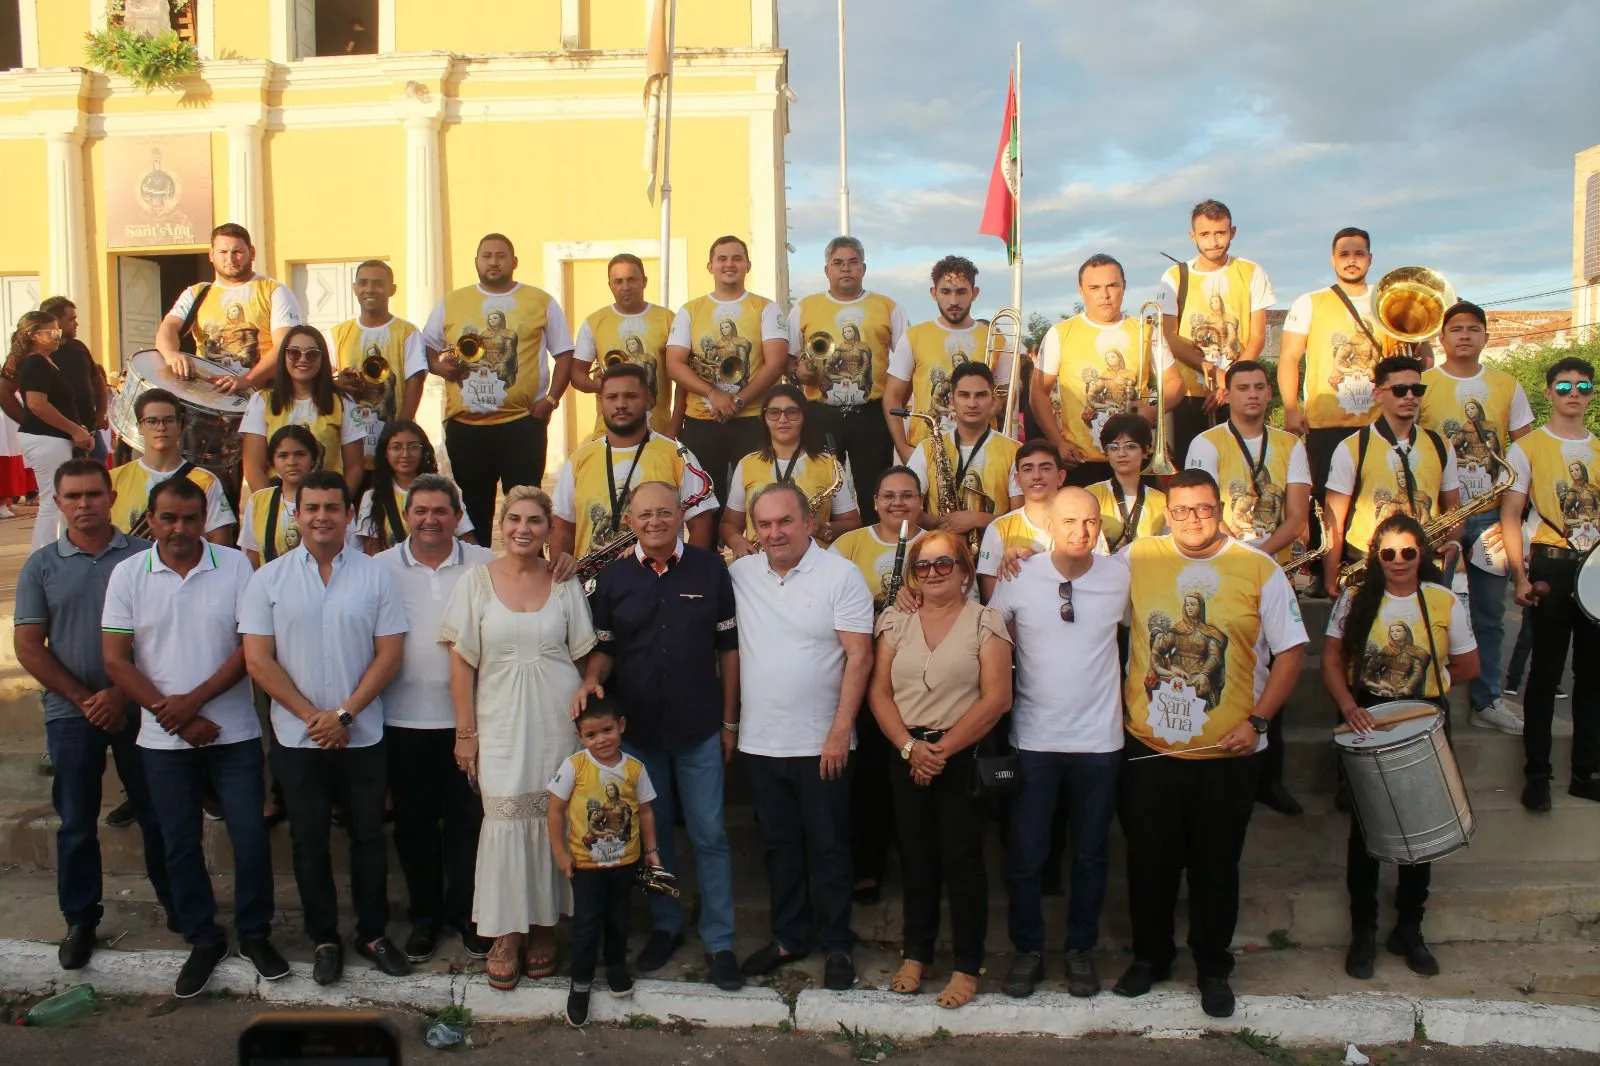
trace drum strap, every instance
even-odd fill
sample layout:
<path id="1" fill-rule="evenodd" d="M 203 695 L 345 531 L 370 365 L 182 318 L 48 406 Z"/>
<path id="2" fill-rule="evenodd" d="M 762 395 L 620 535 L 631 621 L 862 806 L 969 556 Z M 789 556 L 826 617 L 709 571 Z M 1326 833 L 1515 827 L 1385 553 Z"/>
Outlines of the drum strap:
<path id="1" fill-rule="evenodd" d="M 1431 620 L 1426 595 L 1426 585 L 1419 583 L 1417 593 L 1419 607 L 1430 653 L 1430 658 L 1439 698 L 1443 699 L 1446 694 L 1446 687 L 1442 679 L 1442 671 L 1431 625 Z"/>
<path id="2" fill-rule="evenodd" d="M 192 354 L 196 354 L 198 350 L 198 341 L 193 332 L 202 305 L 212 287 L 212 283 L 202 283 L 195 293 L 195 298 L 179 330 L 180 349 L 185 350 Z M 187 349 L 183 347 L 186 343 L 192 347 Z"/>
<path id="3" fill-rule="evenodd" d="M 282 496 L 282 485 L 276 485 L 269 498 L 265 531 L 260 551 L 263 561 L 269 562 L 278 557 L 277 544 L 277 534 Z"/>
<path id="4" fill-rule="evenodd" d="M 392 483 L 387 493 L 375 494 L 374 504 L 382 510 L 386 525 L 385 536 L 381 538 L 385 547 L 392 546 L 404 538 L 402 534 L 406 532 L 395 498 L 394 488 Z M 378 494 L 383 496 L 382 500 L 377 499 Z"/>
<path id="5" fill-rule="evenodd" d="M 1336 282 L 1329 287 L 1339 298 L 1351 316 L 1357 326 L 1372 345 L 1374 352 L 1381 354 L 1384 350 L 1383 346 L 1375 337 L 1365 321 L 1361 316 L 1349 296 Z"/>

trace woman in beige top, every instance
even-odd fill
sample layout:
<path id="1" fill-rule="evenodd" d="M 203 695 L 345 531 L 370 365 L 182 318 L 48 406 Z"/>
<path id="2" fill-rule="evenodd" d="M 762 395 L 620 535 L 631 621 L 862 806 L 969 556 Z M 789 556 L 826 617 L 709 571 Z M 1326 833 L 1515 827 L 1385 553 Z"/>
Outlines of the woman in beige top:
<path id="1" fill-rule="evenodd" d="M 972 795 L 975 767 L 972 750 L 1011 705 L 1011 642 L 1000 615 L 969 597 L 976 571 L 963 537 L 935 530 L 913 544 L 905 568 L 906 588 L 920 598 L 920 607 L 910 613 L 891 606 L 878 620 L 875 667 L 869 694 L 871 710 L 885 737 L 900 753 L 890 766 L 895 825 L 904 871 L 904 960 L 889 986 L 895 993 L 917 993 L 931 966 L 940 918 L 940 884 L 948 890 L 954 949 L 954 972 L 935 1002 L 948 1009 L 963 1006 L 974 997 L 984 954 L 988 904 L 983 847 L 987 826 L 987 803 Z"/>

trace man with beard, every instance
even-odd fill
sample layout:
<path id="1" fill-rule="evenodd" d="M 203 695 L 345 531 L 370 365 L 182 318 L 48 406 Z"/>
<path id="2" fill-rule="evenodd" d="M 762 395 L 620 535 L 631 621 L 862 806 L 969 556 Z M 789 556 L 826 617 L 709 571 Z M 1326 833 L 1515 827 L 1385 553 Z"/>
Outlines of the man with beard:
<path id="1" fill-rule="evenodd" d="M 492 531 L 497 486 L 507 491 L 517 485 L 539 485 L 544 476 L 549 422 L 570 382 L 573 343 L 567 321 L 558 302 L 549 293 L 514 280 L 518 261 L 510 238 L 493 232 L 480 239 L 475 259 L 477 284 L 452 291 L 433 311 L 421 332 L 431 371 L 446 379 L 445 444 L 474 529 Z M 465 362 L 452 353 L 464 336 L 475 336 L 484 347 L 476 362 Z"/>
<path id="2" fill-rule="evenodd" d="M 888 362 L 883 401 L 889 432 L 900 463 L 908 460 L 914 448 L 928 436 L 927 426 L 919 420 L 908 420 L 888 414 L 892 409 L 905 408 L 934 417 L 944 432 L 954 432 L 955 419 L 950 396 L 954 371 L 962 362 L 983 360 L 987 342 L 988 324 L 973 319 L 970 311 L 980 292 L 976 280 L 979 271 L 969 259 L 949 255 L 933 265 L 930 292 L 938 310 L 938 317 L 909 328 L 894 346 Z"/>
<path id="3" fill-rule="evenodd" d="M 680 435 L 687 394 L 680 388 L 675 395 L 666 361 L 665 350 L 674 315 L 669 309 L 647 302 L 644 295 L 648 280 L 641 260 L 628 252 L 615 255 L 608 264 L 607 279 L 614 303 L 591 314 L 579 328 L 574 353 L 573 388 L 597 395 L 603 374 L 619 352 L 622 360 L 642 365 L 647 371 L 647 383 L 655 395 L 649 423 L 653 431 L 673 437 Z M 604 433 L 604 414 L 597 411 L 595 434 Z"/>
<path id="4" fill-rule="evenodd" d="M 581 558 L 623 530 L 623 516 L 630 491 L 646 482 L 662 482 L 677 486 L 680 501 L 686 503 L 702 490 L 701 478 L 688 476 L 689 467 L 701 468 L 693 454 L 672 438 L 651 431 L 648 417 L 654 403 L 644 367 L 631 363 L 621 363 L 605 370 L 601 377 L 599 403 L 606 432 L 578 448 L 562 468 L 553 495 L 553 527 L 549 546 L 552 559 L 566 552 Z M 718 500 L 709 494 L 686 513 L 688 537 L 691 544 L 708 549 L 713 547 Z"/>
<path id="5" fill-rule="evenodd" d="M 212 230 L 210 257 L 216 280 L 191 285 L 179 296 L 158 327 L 155 344 L 170 372 L 182 380 L 196 375 L 190 359 L 180 348 L 185 323 L 191 323 L 198 354 L 210 354 L 240 374 L 216 374 L 213 382 L 221 393 L 246 392 L 269 386 L 275 372 L 279 347 L 290 328 L 302 322 L 301 311 L 292 292 L 276 280 L 254 272 L 255 251 L 248 230 L 236 223 L 225 223 Z M 234 337 L 245 338 L 224 352 L 214 343 L 230 329 Z"/>
<path id="6" fill-rule="evenodd" d="M 373 469 L 377 443 L 387 422 L 413 420 L 419 406 L 428 371 L 427 355 L 418 327 L 391 314 L 389 303 L 397 291 L 391 266 L 382 260 L 370 260 L 359 264 L 352 288 L 360 309 L 358 317 L 335 325 L 328 337 L 334 349 L 335 385 L 356 407 L 356 419 L 365 431 L 365 467 Z M 388 379 L 377 387 L 361 379 L 363 364 L 371 356 L 378 356 L 389 369 Z"/>

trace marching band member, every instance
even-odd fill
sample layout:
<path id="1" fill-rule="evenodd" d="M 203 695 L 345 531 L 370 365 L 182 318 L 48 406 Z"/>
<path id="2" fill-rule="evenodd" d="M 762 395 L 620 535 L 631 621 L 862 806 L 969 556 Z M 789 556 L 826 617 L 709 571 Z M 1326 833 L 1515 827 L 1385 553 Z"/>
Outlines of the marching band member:
<path id="1" fill-rule="evenodd" d="M 731 235 L 718 238 L 711 245 L 707 269 L 713 279 L 713 292 L 685 303 L 674 318 L 666 349 L 667 369 L 679 389 L 687 392 L 681 436 L 683 443 L 706 462 L 703 468 L 712 476 L 716 500 L 726 500 L 732 468 L 744 456 L 760 447 L 762 428 L 754 406 L 785 373 L 790 342 L 786 318 L 776 302 L 747 291 L 744 282 L 751 269 L 748 247 L 741 238 Z"/>
<path id="2" fill-rule="evenodd" d="M 681 435 L 687 393 L 680 387 L 675 396 L 665 351 L 675 315 L 667 308 L 647 302 L 644 295 L 648 281 L 642 260 L 630 253 L 620 253 L 608 262 L 607 280 L 615 302 L 589 315 L 579 328 L 575 343 L 572 385 L 581 392 L 598 394 L 603 370 L 621 360 L 645 367 L 648 385 L 656 400 L 649 419 L 653 432 L 675 438 Z M 604 432 L 604 417 L 597 411 L 594 436 Z"/>
<path id="3" fill-rule="evenodd" d="M 268 451 L 272 460 L 275 483 L 257 491 L 247 497 L 243 506 L 238 545 L 255 569 L 292 550 L 301 543 L 301 533 L 297 521 L 300 486 L 307 475 L 320 468 L 321 447 L 306 426 L 290 423 L 279 428 L 268 443 Z"/>
<path id="4" fill-rule="evenodd" d="M 1359 733 L 1379 728 L 1367 708 L 1392 700 L 1415 699 L 1437 704 L 1449 728 L 1447 695 L 1452 684 L 1474 676 L 1481 660 L 1464 607 L 1443 581 L 1420 523 L 1407 514 L 1395 514 L 1384 520 L 1373 535 L 1377 564 L 1368 568 L 1360 585 L 1342 593 L 1331 615 L 1322 652 L 1322 677 L 1346 722 Z M 1347 853 L 1347 876 L 1352 932 L 1344 970 L 1352 978 L 1371 979 L 1374 969 L 1378 915 L 1379 860 L 1370 856 L 1359 818 L 1352 812 Z M 1404 957 L 1410 970 L 1425 976 L 1437 975 L 1439 967 L 1420 934 L 1431 874 L 1431 863 L 1400 864 L 1396 897 L 1397 923 L 1386 944 L 1390 952 Z"/>
<path id="5" fill-rule="evenodd" d="M 1585 426 L 1584 417 L 1594 396 L 1594 369 L 1588 361 L 1568 356 L 1547 369 L 1545 393 L 1553 408 L 1545 426 L 1512 445 L 1507 460 L 1517 478 L 1500 502 L 1502 536 L 1518 602 L 1529 609 L 1533 626 L 1532 661 L 1524 694 L 1526 781 L 1521 803 L 1531 811 L 1550 811 L 1551 731 L 1555 697 L 1570 643 L 1574 678 L 1572 697 L 1573 736 L 1570 795 L 1600 802 L 1600 627 L 1578 606 L 1572 595 L 1579 568 L 1587 554 L 1600 543 L 1600 494 L 1594 487 L 1593 472 L 1600 468 L 1600 445 Z M 1524 507 L 1529 508 L 1526 524 L 1521 524 Z M 1549 587 L 1535 592 L 1533 581 Z"/>
<path id="6" fill-rule="evenodd" d="M 865 256 L 860 240 L 843 235 L 830 241 L 824 254 L 829 291 L 806 296 L 798 302 L 788 324 L 795 375 L 818 410 L 821 432 L 836 443 L 841 456 L 848 459 L 856 499 L 865 500 L 877 474 L 897 458 L 884 397 L 891 350 L 900 345 L 910 327 L 906 312 L 886 296 L 864 290 Z M 821 334 L 827 334 L 834 347 L 829 355 L 819 360 L 810 354 L 809 344 Z"/>
<path id="7" fill-rule="evenodd" d="M 886 420 L 899 462 L 906 462 L 913 450 L 929 433 L 921 420 L 899 418 L 887 412 L 904 407 L 933 416 L 943 432 L 954 431 L 955 420 L 950 400 L 951 377 L 956 367 L 968 361 L 983 361 L 986 353 L 988 325 L 972 318 L 971 309 L 980 292 L 976 283 L 978 268 L 968 259 L 948 255 L 933 265 L 930 292 L 939 313 L 937 318 L 910 327 L 895 345 L 889 359 L 883 397 Z"/>
<path id="8" fill-rule="evenodd" d="M 573 344 L 568 322 L 559 303 L 549 293 L 514 280 L 518 261 L 510 238 L 493 232 L 479 239 L 475 260 L 478 283 L 451 291 L 430 315 L 422 332 L 431 371 L 446 379 L 445 443 L 468 516 L 479 531 L 493 529 L 497 486 L 508 491 L 517 485 L 539 485 L 545 473 L 549 423 L 570 382 Z M 464 337 L 471 337 L 481 348 L 471 360 L 452 353 Z"/>
<path id="9" fill-rule="evenodd" d="M 553 528 L 550 538 L 550 558 L 557 559 L 565 552 L 581 558 L 624 529 L 622 518 L 631 489 L 646 482 L 658 481 L 679 486 L 680 500 L 688 502 L 699 488 L 698 479 L 686 477 L 689 465 L 699 466 L 693 455 L 681 455 L 679 442 L 651 431 L 648 420 L 653 401 L 644 367 L 623 362 L 602 372 L 600 402 L 606 433 L 578 448 L 562 467 L 553 497 Z M 687 525 L 689 543 L 708 549 L 714 544 L 716 499 L 709 496 L 689 511 Z"/>
<path id="10" fill-rule="evenodd" d="M 364 430 L 364 468 L 369 471 L 374 468 L 379 439 L 388 423 L 414 420 L 421 399 L 429 366 L 421 333 L 414 324 L 391 314 L 389 303 L 397 291 L 391 265 L 381 260 L 368 260 L 358 265 L 352 288 L 360 310 L 358 317 L 334 325 L 328 337 L 334 347 L 335 385 L 355 407 L 355 418 Z M 361 379 L 366 360 L 376 357 L 387 369 L 387 377 L 378 385 Z"/>
<path id="11" fill-rule="evenodd" d="M 1131 658 L 1125 684 L 1127 730 L 1132 739 L 1121 774 L 1121 820 L 1126 836 L 1134 960 L 1114 987 L 1121 996 L 1138 996 L 1169 977 L 1175 955 L 1173 913 L 1181 873 L 1188 884 L 1189 944 L 1196 967 L 1202 1007 L 1212 1017 L 1231 1017 L 1235 998 L 1228 981 L 1239 900 L 1239 862 L 1256 796 L 1260 760 L 1254 757 L 1268 742 L 1264 734 L 1300 677 L 1307 638 L 1288 579 L 1272 559 L 1220 532 L 1221 498 L 1214 479 L 1201 469 L 1176 473 L 1168 487 L 1169 536 L 1139 538 L 1124 551 L 1131 570 Z"/>
<path id="12" fill-rule="evenodd" d="M 378 458 L 372 473 L 370 486 L 362 496 L 354 529 L 366 553 L 375 555 L 404 540 L 409 535 L 406 498 L 416 477 L 438 474 L 438 465 L 433 446 L 422 427 L 412 421 L 394 421 L 386 425 L 379 439 Z M 463 512 L 453 525 L 453 535 L 472 543 L 477 543 L 470 518 Z"/>
<path id="13" fill-rule="evenodd" d="M 1079 266 L 1078 283 L 1084 311 L 1050 328 L 1041 343 L 1037 366 L 1031 377 L 1030 404 L 1046 438 L 1058 448 L 1068 473 L 1067 484 L 1084 487 L 1109 478 L 1112 472 L 1098 438 L 1107 421 L 1117 414 L 1146 412 L 1145 397 L 1149 387 L 1150 369 L 1141 350 L 1139 321 L 1122 313 L 1126 282 L 1121 264 L 1109 255 L 1095 254 Z"/>
<path id="14" fill-rule="evenodd" d="M 814 447 L 815 431 L 808 432 L 804 394 L 793 385 L 779 384 L 768 393 L 761 410 L 767 440 L 762 448 L 742 458 L 731 479 L 728 499 L 720 520 L 721 538 L 736 559 L 756 551 L 756 531 L 746 512 L 747 501 L 762 487 L 780 480 L 795 483 L 812 501 L 821 497 L 814 510 L 820 544 L 827 547 L 837 536 L 861 526 L 861 516 L 847 478 L 833 495 L 822 496 L 843 471 L 840 459 Z"/>
<path id="15" fill-rule="evenodd" d="M 1425 371 L 1421 380 L 1429 387 L 1420 407 L 1419 424 L 1441 435 L 1452 446 L 1457 464 L 1461 503 L 1467 504 L 1489 492 L 1504 476 L 1496 459 L 1503 460 L 1510 444 L 1533 431 L 1534 415 L 1523 387 L 1508 372 L 1482 366 L 1480 356 L 1488 338 L 1485 312 L 1475 304 L 1459 300 L 1443 314 L 1440 338 L 1445 361 Z M 1500 665 L 1504 634 L 1506 578 L 1472 563 L 1474 544 L 1482 538 L 1486 557 L 1498 544 L 1498 510 L 1469 517 L 1462 540 L 1472 628 L 1483 660 L 1493 666 L 1473 677 L 1468 688 L 1472 710 L 1482 722 L 1516 735 L 1522 731 L 1522 721 L 1501 699 Z"/>
<path id="16" fill-rule="evenodd" d="M 1266 312 L 1277 300 L 1265 271 L 1255 262 L 1229 254 L 1236 231 L 1228 207 L 1215 200 L 1206 200 L 1192 208 L 1190 236 L 1200 254 L 1196 258 L 1169 268 L 1162 277 L 1156 297 L 1163 310 L 1163 331 L 1168 349 L 1179 364 L 1188 397 L 1173 410 L 1176 454 L 1185 455 L 1194 436 L 1207 427 L 1209 410 L 1220 401 L 1216 380 L 1235 360 L 1259 358 L 1266 342 Z"/>
<path id="17" fill-rule="evenodd" d="M 1021 492 L 1012 470 L 1019 443 L 993 428 L 995 405 L 995 376 L 987 365 L 980 362 L 968 362 L 956 368 L 951 379 L 951 394 L 957 429 L 935 441 L 930 438 L 917 447 L 906 464 L 926 487 L 925 509 L 920 521 L 925 529 L 940 529 L 962 535 L 987 527 L 996 517 L 1022 505 Z M 939 499 L 945 490 L 938 482 L 939 460 L 931 450 L 941 447 L 952 476 L 959 510 L 946 514 Z"/>
<path id="18" fill-rule="evenodd" d="M 886 607 L 886 591 L 892 575 L 901 524 L 905 522 L 908 527 L 907 547 L 922 535 L 920 523 L 924 495 L 917 475 L 907 466 L 892 466 L 879 473 L 874 498 L 877 523 L 841 534 L 830 546 L 831 551 L 848 559 L 859 569 L 872 594 L 875 611 L 880 612 Z"/>
<path id="19" fill-rule="evenodd" d="M 1331 546 L 1323 561 L 1327 594 L 1337 596 L 1339 572 L 1347 557 L 1358 558 L 1367 552 L 1374 529 L 1390 514 L 1404 511 L 1426 525 L 1435 516 L 1455 509 L 1459 502 L 1456 456 L 1439 435 L 1416 424 L 1426 386 L 1421 380 L 1422 364 L 1411 356 L 1391 356 L 1380 361 L 1374 369 L 1374 395 L 1380 414 L 1371 426 L 1361 428 L 1338 445 L 1330 465 L 1326 493 L 1326 530 Z M 1452 539 L 1443 553 L 1447 562 L 1459 549 L 1459 542 Z"/>
<path id="20" fill-rule="evenodd" d="M 114 497 L 112 523 L 138 537 L 149 537 L 147 518 L 150 493 L 158 484 L 180 473 L 196 483 L 206 494 L 205 537 L 213 543 L 228 544 L 233 538 L 232 530 L 237 520 L 219 479 L 211 472 L 183 459 L 180 446 L 184 425 L 184 408 L 173 393 L 157 388 L 144 391 L 134 402 L 134 415 L 146 448 L 139 457 L 113 468 L 111 474 Z"/>
<path id="21" fill-rule="evenodd" d="M 1113 555 L 1139 537 L 1158 536 L 1166 532 L 1167 497 L 1144 472 L 1153 448 L 1153 437 L 1150 425 L 1140 415 L 1114 415 L 1101 430 L 1102 448 L 1109 458 L 1113 477 L 1087 487 L 1100 505 L 1104 551 Z"/>
<path id="22" fill-rule="evenodd" d="M 363 479 L 364 429 L 355 421 L 355 406 L 335 390 L 325 336 L 312 325 L 293 326 L 287 333 L 270 389 L 250 395 L 239 429 L 243 452 L 243 474 L 246 485 L 252 492 L 267 487 L 267 441 L 281 426 L 292 423 L 306 425 L 320 444 L 323 468 L 343 475 L 353 495 Z"/>
<path id="23" fill-rule="evenodd" d="M 1049 516 L 1050 502 L 1062 487 L 1066 471 L 1056 447 L 1045 439 L 1032 439 L 1020 445 L 1015 458 L 1015 478 L 1023 492 L 1023 505 L 997 518 L 985 529 L 976 566 L 977 582 L 982 602 L 989 602 L 998 581 L 1014 577 L 1021 563 L 1032 555 L 1050 549 Z"/>
<path id="24" fill-rule="evenodd" d="M 290 288 L 253 270 L 256 252 L 248 230 L 235 223 L 225 223 L 212 230 L 209 258 L 216 280 L 192 284 L 181 293 L 157 329 L 155 344 L 169 371 L 182 380 L 194 377 L 194 366 L 180 347 L 183 331 L 192 330 L 197 355 L 233 373 L 207 374 L 219 392 L 230 393 L 266 388 L 273 378 L 280 350 L 290 328 L 302 322 L 301 310 Z"/>
<path id="25" fill-rule="evenodd" d="M 1265 425 L 1265 415 L 1272 398 L 1272 387 L 1265 367 L 1253 360 L 1241 360 L 1230 366 L 1225 376 L 1230 420 L 1197 436 L 1190 446 L 1185 466 L 1209 472 L 1222 490 L 1222 527 L 1225 532 L 1274 558 L 1281 566 L 1291 560 L 1293 543 L 1305 532 L 1310 504 L 1311 481 L 1304 446 L 1294 435 Z M 1258 800 L 1273 810 L 1291 816 L 1303 813 L 1302 805 L 1287 791 L 1283 781 L 1282 715 L 1274 716 L 1260 777 Z"/>

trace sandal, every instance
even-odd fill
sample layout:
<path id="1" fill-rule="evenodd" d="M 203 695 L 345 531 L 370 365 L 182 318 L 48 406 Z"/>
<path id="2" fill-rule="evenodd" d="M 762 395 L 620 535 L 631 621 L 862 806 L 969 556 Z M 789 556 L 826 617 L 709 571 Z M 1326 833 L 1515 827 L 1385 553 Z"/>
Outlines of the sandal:
<path id="1" fill-rule="evenodd" d="M 498 991 L 510 991 L 516 988 L 523 975 L 523 934 L 513 933 L 497 937 L 485 961 L 485 970 L 489 986 Z"/>
<path id="2" fill-rule="evenodd" d="M 558 966 L 555 948 L 552 943 L 550 950 L 550 955 L 546 958 L 529 957 L 524 966 L 523 973 L 529 980 L 537 980 L 556 976 Z"/>
<path id="3" fill-rule="evenodd" d="M 936 997 L 935 1002 L 939 1007 L 947 1009 L 957 1009 L 971 1002 L 978 990 L 978 977 L 958 972 L 953 972 L 945 988 Z"/>
<path id="4" fill-rule="evenodd" d="M 930 966 L 915 960 L 905 959 L 892 977 L 889 988 L 893 993 L 909 995 L 919 993 L 924 977 L 929 975 Z"/>

